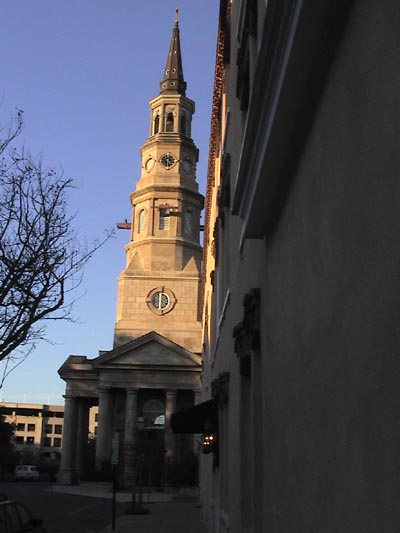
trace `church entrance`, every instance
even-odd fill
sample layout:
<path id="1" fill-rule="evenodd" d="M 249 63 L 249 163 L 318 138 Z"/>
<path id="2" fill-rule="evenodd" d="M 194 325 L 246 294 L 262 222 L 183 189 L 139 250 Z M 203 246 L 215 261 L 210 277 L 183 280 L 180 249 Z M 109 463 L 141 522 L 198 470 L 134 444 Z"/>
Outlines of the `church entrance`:
<path id="1" fill-rule="evenodd" d="M 141 464 L 142 486 L 147 487 L 163 487 L 165 482 L 165 453 L 164 430 L 160 429 L 146 429 L 140 433 Z"/>
<path id="2" fill-rule="evenodd" d="M 161 390 L 144 389 L 139 392 L 139 399 L 140 411 L 145 423 L 145 427 L 142 431 L 138 432 L 138 446 L 140 451 L 141 463 L 142 485 L 146 487 L 163 487 L 165 482 L 165 429 L 165 392 Z"/>

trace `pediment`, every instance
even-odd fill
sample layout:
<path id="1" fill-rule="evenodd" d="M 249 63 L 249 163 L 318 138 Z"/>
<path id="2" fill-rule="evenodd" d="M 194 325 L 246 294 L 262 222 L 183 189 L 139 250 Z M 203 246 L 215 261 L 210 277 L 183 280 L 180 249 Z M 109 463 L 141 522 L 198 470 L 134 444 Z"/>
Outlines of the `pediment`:
<path id="1" fill-rule="evenodd" d="M 75 378 L 78 376 L 84 379 L 97 379 L 97 372 L 94 367 L 91 360 L 88 360 L 86 356 L 76 355 L 70 355 L 60 368 L 59 367 L 58 373 L 62 379 L 68 379 L 70 376 Z"/>
<path id="2" fill-rule="evenodd" d="M 103 354 L 93 361 L 93 365 L 99 369 L 104 368 L 121 368 L 156 367 L 192 368 L 201 366 L 200 356 L 192 353 L 175 343 L 155 332 L 151 332 L 141 337 Z"/>

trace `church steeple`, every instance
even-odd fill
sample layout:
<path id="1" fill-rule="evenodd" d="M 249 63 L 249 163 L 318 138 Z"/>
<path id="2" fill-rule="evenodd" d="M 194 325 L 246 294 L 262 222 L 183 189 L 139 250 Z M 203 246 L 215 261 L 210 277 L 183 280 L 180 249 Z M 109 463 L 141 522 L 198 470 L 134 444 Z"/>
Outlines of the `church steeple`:
<path id="1" fill-rule="evenodd" d="M 141 149 L 141 163 L 140 178 L 130 196 L 132 206 L 131 239 L 125 248 L 127 256 L 126 267 L 119 279 L 118 308 L 114 339 L 114 348 L 150 332 L 155 331 L 192 352 L 201 353 L 201 322 L 199 318 L 199 289 L 201 270 L 202 249 L 200 243 L 200 217 L 205 198 L 199 193 L 196 177 L 196 164 L 198 160 L 198 150 L 191 137 L 191 125 L 196 103 L 185 95 L 186 85 L 183 76 L 177 16 L 174 26 L 164 76 L 159 94 L 150 101 L 150 133 Z"/>
<path id="2" fill-rule="evenodd" d="M 178 18 L 179 10 L 176 8 L 176 17 L 173 29 L 164 75 L 163 79 L 160 84 L 160 94 L 180 94 L 185 96 L 186 90 L 186 82 L 184 81 L 182 63 L 180 44 L 179 25 Z"/>

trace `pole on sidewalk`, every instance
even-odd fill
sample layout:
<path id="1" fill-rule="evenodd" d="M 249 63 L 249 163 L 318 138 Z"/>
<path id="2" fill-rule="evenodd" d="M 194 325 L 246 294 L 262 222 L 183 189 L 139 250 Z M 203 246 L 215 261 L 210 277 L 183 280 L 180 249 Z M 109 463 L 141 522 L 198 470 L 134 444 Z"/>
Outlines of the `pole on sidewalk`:
<path id="1" fill-rule="evenodd" d="M 117 465 L 113 464 L 113 486 L 112 507 L 112 530 L 114 533 L 115 529 L 115 523 L 116 495 L 117 475 Z"/>
<path id="2" fill-rule="evenodd" d="M 111 462 L 113 466 L 113 486 L 112 509 L 112 531 L 115 531 L 115 518 L 116 498 L 117 476 L 117 468 L 119 460 L 119 432 L 114 432 L 112 440 L 112 458 Z"/>

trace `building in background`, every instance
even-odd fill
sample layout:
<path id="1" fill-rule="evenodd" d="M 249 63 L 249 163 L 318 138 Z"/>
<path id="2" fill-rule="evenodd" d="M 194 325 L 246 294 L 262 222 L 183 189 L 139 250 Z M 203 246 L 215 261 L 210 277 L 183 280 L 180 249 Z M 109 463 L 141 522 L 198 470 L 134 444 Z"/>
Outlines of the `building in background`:
<path id="1" fill-rule="evenodd" d="M 169 423 L 171 412 L 194 404 L 200 396 L 201 348 L 201 322 L 199 302 L 202 249 L 200 245 L 200 215 L 205 198 L 199 193 L 196 178 L 197 149 L 191 137 L 191 124 L 196 105 L 187 96 L 182 67 L 178 20 L 175 21 L 165 69 L 158 96 L 150 101 L 150 122 L 149 135 L 141 149 L 141 174 L 135 190 L 131 195 L 132 215 L 131 222 L 119 225 L 130 230 L 130 240 L 126 247 L 126 267 L 119 277 L 117 311 L 113 348 L 94 359 L 71 355 L 59 370 L 61 378 L 66 380 L 64 439 L 61 469 L 57 480 L 61 483 L 72 483 L 86 475 L 85 450 L 87 442 L 89 408 L 98 404 L 98 430 L 96 438 L 96 477 L 110 475 L 112 461 L 118 455 L 119 482 L 125 486 L 135 484 L 138 456 L 143 467 L 143 484 L 163 486 L 169 471 L 175 473 L 193 458 L 194 441 L 191 436 L 178 438 L 173 435 Z M 139 433 L 136 426 L 139 420 L 144 423 L 144 430 Z"/>
<path id="2" fill-rule="evenodd" d="M 208 176 L 204 246 L 204 306 L 203 411 L 198 410 L 198 421 L 207 437 L 202 465 L 201 494 L 209 531 L 234 533 L 395 531 L 399 529 L 400 358 L 400 273 L 400 153 L 397 142 L 400 137 L 400 6 L 395 0 L 375 1 L 287 0 L 221 0 Z"/>
<path id="3" fill-rule="evenodd" d="M 17 464 L 33 464 L 45 467 L 54 465 L 59 466 L 62 451 L 64 416 L 64 406 L 40 404 L 5 402 L 0 402 L 0 409 L 6 422 L 14 426 L 14 444 Z M 89 420 L 89 429 L 88 438 L 93 438 L 97 433 L 97 407 L 93 407 L 90 411 Z"/>
<path id="4" fill-rule="evenodd" d="M 64 413 L 64 406 L 37 404 L 4 402 L 0 404 L 1 411 L 4 416 L 7 423 L 13 424 L 15 430 L 14 437 L 14 443 L 17 456 L 17 462 L 21 464 L 37 464 L 51 462 L 59 462 L 61 454 L 63 433 Z"/>

